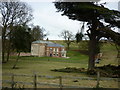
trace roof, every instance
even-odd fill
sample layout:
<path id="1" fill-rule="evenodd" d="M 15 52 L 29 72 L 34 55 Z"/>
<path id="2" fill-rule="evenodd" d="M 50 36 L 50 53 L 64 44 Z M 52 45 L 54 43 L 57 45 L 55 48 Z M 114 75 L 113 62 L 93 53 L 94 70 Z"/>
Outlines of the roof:
<path id="1" fill-rule="evenodd" d="M 36 44 L 43 43 L 48 45 L 46 46 L 53 47 L 65 47 L 63 45 L 57 44 L 49 41 L 45 41 L 40 40 L 32 42 L 34 45 L 34 43 Z"/>
<path id="2" fill-rule="evenodd" d="M 54 42 L 47 41 L 37 40 L 39 41 L 35 41 L 31 43 L 43 43 L 47 44 L 51 43 L 52 44 Z"/>
<path id="3" fill-rule="evenodd" d="M 47 46 L 52 47 L 63 47 L 65 46 L 58 44 L 54 43 L 51 43 L 47 44 Z"/>

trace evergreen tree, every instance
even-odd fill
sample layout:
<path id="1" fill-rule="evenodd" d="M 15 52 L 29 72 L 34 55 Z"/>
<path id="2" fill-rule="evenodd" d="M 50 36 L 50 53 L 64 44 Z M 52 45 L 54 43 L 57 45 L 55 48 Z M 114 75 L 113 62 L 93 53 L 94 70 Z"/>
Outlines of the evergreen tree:
<path id="1" fill-rule="evenodd" d="M 69 19 L 76 20 L 80 21 L 87 22 L 88 27 L 89 29 L 87 30 L 87 34 L 90 40 L 89 43 L 89 55 L 88 70 L 90 70 L 94 69 L 95 65 L 95 60 L 96 50 L 99 44 L 98 41 L 99 41 L 101 37 L 105 37 L 110 38 L 116 41 L 117 44 L 119 44 L 118 41 L 120 37 L 120 34 L 110 30 L 111 27 L 115 27 L 115 26 L 119 28 L 120 26 L 120 19 L 119 21 L 120 16 L 120 12 L 118 11 L 112 10 L 108 10 L 110 9 L 106 8 L 101 4 L 99 4 L 95 2 L 65 2 L 57 1 L 59 2 L 55 2 L 55 7 L 57 8 L 58 12 L 62 12 L 62 15 L 65 15 L 69 17 Z M 108 26 L 104 25 L 104 22 L 109 23 L 109 26 Z M 109 29 L 106 29 L 107 26 L 107 28 L 109 27 Z M 66 1 L 68 0 L 64 0 Z M 115 40 L 116 39 L 118 40 Z"/>

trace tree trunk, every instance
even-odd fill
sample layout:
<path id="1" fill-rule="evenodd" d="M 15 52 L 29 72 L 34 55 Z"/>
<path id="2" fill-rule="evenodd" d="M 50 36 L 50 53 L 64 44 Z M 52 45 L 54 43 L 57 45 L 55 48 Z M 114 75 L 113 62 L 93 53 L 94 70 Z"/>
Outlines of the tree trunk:
<path id="1" fill-rule="evenodd" d="M 88 70 L 93 70 L 95 66 L 95 58 L 97 46 L 98 45 L 96 35 L 97 37 L 97 30 L 96 30 L 98 26 L 98 21 L 96 16 L 94 16 L 92 22 L 92 28 L 90 30 L 91 33 L 89 37 L 90 38 L 89 45 L 89 59 L 88 66 Z"/>
<path id="2" fill-rule="evenodd" d="M 7 51 L 7 57 L 6 61 L 9 61 L 9 57 L 11 48 L 11 31 L 13 30 L 13 26 L 11 26 L 10 29 L 11 30 L 9 34 L 9 39 Z"/>
<path id="3" fill-rule="evenodd" d="M 71 44 L 67 43 L 68 51 L 70 49 L 69 46 Z"/>
<path id="4" fill-rule="evenodd" d="M 5 60 L 5 40 L 6 36 L 5 38 L 6 28 L 8 27 L 4 26 L 6 27 L 2 28 L 2 61 L 4 64 Z"/>
<path id="5" fill-rule="evenodd" d="M 20 54 L 20 52 L 19 52 L 15 63 L 12 68 L 12 69 L 16 69 L 16 66 L 18 62 Z"/>
<path id="6" fill-rule="evenodd" d="M 6 60 L 8 63 L 10 54 L 11 46 L 11 35 L 13 28 L 13 24 L 11 24 L 10 27 L 9 39 L 7 51 L 7 58 Z"/>
<path id="7" fill-rule="evenodd" d="M 6 60 L 8 63 L 10 54 L 11 44 L 10 46 L 11 42 L 9 40 L 8 47 L 7 54 L 7 58 Z"/>
<path id="8" fill-rule="evenodd" d="M 5 57 L 4 59 L 5 55 L 5 51 L 4 53 L 5 49 L 4 47 L 5 45 L 5 41 L 2 37 L 2 62 L 5 62 Z"/>
<path id="9" fill-rule="evenodd" d="M 90 40 L 89 43 L 89 59 L 88 66 L 88 70 L 93 70 L 95 66 L 95 56 L 96 52 L 95 54 L 96 48 L 96 43 L 97 45 L 95 38 L 94 38 Z"/>

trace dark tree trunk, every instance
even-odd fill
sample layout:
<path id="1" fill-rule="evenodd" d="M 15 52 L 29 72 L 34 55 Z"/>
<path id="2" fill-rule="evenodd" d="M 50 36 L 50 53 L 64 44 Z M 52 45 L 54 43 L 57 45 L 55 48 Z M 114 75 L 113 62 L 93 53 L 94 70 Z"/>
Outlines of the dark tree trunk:
<path id="1" fill-rule="evenodd" d="M 7 58 L 6 60 L 8 63 L 10 54 L 11 45 L 11 41 L 9 41 L 8 45 L 7 54 Z"/>
<path id="2" fill-rule="evenodd" d="M 2 62 L 5 62 L 5 57 L 4 59 L 5 55 L 5 51 L 4 53 L 5 49 L 4 47 L 5 45 L 5 41 L 3 37 L 2 40 Z"/>
<path id="3" fill-rule="evenodd" d="M 8 27 L 4 26 L 6 27 L 2 28 L 2 61 L 4 64 L 5 60 L 5 42 L 6 36 L 5 38 L 6 28 Z"/>
<path id="4" fill-rule="evenodd" d="M 20 52 L 19 52 L 15 63 L 12 68 L 12 69 L 16 69 L 16 66 L 18 62 L 20 54 Z"/>
<path id="5" fill-rule="evenodd" d="M 7 54 L 6 60 L 8 63 L 10 54 L 11 46 L 11 36 L 13 28 L 13 24 L 11 23 L 10 27 L 10 31 L 8 37 L 9 35 L 9 41 L 8 43 Z"/>
<path id="6" fill-rule="evenodd" d="M 67 44 L 67 48 L 69 51 L 70 47 L 69 47 L 71 42 L 69 38 L 68 39 L 66 42 Z"/>
<path id="7" fill-rule="evenodd" d="M 11 48 L 11 35 L 13 27 L 11 25 L 10 30 L 11 30 L 9 34 L 9 39 L 7 51 L 7 57 L 6 61 L 9 61 L 10 52 Z"/>
<path id="8" fill-rule="evenodd" d="M 68 50 L 71 48 L 69 46 L 71 45 L 68 43 L 67 44 Z"/>
<path id="9" fill-rule="evenodd" d="M 88 66 L 88 70 L 93 70 L 95 66 L 95 61 L 96 47 L 97 43 L 95 37 L 96 36 L 92 37 L 92 38 L 89 42 L 89 59 Z"/>
<path id="10" fill-rule="evenodd" d="M 96 30 L 98 26 L 98 21 L 96 16 L 94 16 L 92 22 L 92 27 L 90 31 L 91 33 L 89 37 L 90 38 L 89 45 L 89 59 L 88 66 L 88 70 L 93 70 L 95 66 L 95 59 L 96 51 L 98 43 L 96 36 L 97 36 L 97 30 Z"/>

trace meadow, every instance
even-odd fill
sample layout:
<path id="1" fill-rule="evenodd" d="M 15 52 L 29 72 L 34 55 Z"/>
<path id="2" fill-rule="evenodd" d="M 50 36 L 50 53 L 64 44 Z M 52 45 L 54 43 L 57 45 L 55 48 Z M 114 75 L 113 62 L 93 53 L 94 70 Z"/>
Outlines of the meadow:
<path id="1" fill-rule="evenodd" d="M 88 65 L 88 55 L 85 54 L 80 52 L 83 48 L 81 46 L 81 48 L 79 47 L 80 50 L 78 50 L 78 47 L 76 43 L 72 43 L 70 47 L 70 50 L 67 51 L 67 57 L 71 57 L 69 58 L 63 58 L 45 57 L 41 57 L 25 56 L 21 56 L 19 60 L 17 65 L 17 69 L 12 69 L 13 64 L 14 65 L 16 58 L 16 56 L 11 56 L 9 62 L 5 63 L 3 63 L 2 68 L 2 73 L 6 73 L 23 74 L 27 74 L 31 75 L 35 73 L 41 75 L 59 76 L 64 76 L 81 77 L 97 77 L 95 76 L 90 76 L 84 73 L 72 73 L 58 72 L 50 71 L 54 69 L 59 69 L 69 67 L 83 68 L 87 69 Z M 113 65 L 118 65 L 118 59 L 116 58 L 117 54 L 117 51 L 114 45 L 112 45 L 109 43 L 104 43 L 101 48 L 101 52 L 103 53 L 102 59 L 99 64 L 96 64 L 96 66 L 101 66 L 110 64 Z M 73 82 L 74 80 L 65 79 L 64 82 L 65 84 L 74 85 L 85 86 L 94 87 L 96 83 L 96 81 L 90 81 L 86 80 L 77 82 Z M 101 81 L 101 87 L 110 88 L 118 88 L 118 82 L 114 81 Z M 57 80 L 47 79 L 42 79 L 41 77 L 40 81 L 47 82 L 49 83 L 51 80 L 54 84 L 55 83 L 59 82 Z M 22 78 L 18 77 L 20 78 L 16 78 L 17 81 L 21 80 L 30 82 L 31 80 L 32 82 L 32 78 L 26 79 L 28 78 Z M 65 45 L 63 41 L 53 41 L 60 44 Z M 7 76 L 3 76 L 3 80 L 7 80 L 11 78 Z M 3 83 L 3 86 L 10 85 L 8 84 L 7 84 Z M 32 87 L 30 86 L 25 86 L 28 87 Z"/>

